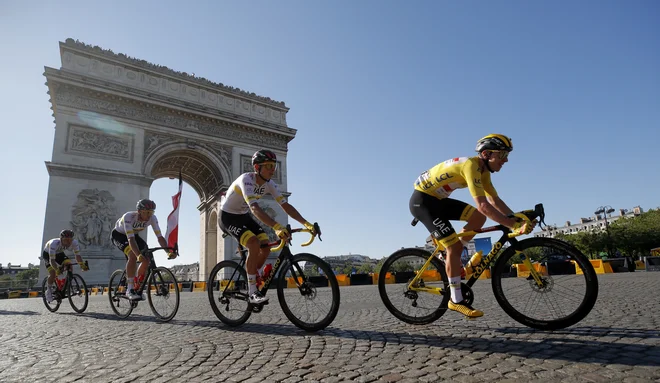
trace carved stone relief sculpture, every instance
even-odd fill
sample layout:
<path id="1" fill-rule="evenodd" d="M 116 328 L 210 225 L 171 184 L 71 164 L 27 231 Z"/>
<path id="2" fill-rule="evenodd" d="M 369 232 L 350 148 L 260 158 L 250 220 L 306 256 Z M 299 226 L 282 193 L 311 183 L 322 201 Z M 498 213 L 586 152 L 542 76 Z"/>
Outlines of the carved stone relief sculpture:
<path id="1" fill-rule="evenodd" d="M 78 199 L 74 205 L 72 211 L 72 218 L 71 225 L 80 244 L 85 247 L 108 248 L 114 248 L 111 239 L 111 232 L 117 218 L 118 219 L 115 199 L 109 191 L 94 189 L 83 189 L 78 195 Z"/>
<path id="2" fill-rule="evenodd" d="M 95 157 L 103 157 L 128 161 L 132 161 L 133 155 L 133 135 L 122 133 L 108 133 L 92 128 L 74 125 L 69 125 L 67 147 L 67 152 Z"/>

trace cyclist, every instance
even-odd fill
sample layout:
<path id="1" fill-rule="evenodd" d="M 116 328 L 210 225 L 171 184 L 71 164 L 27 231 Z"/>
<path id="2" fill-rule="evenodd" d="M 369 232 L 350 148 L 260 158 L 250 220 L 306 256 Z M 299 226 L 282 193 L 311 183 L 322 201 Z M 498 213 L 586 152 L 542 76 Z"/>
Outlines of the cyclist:
<path id="1" fill-rule="evenodd" d="M 62 267 L 71 263 L 70 259 L 66 256 L 64 250 L 72 250 L 77 261 L 83 271 L 86 271 L 90 268 L 84 263 L 80 253 L 80 247 L 78 241 L 74 238 L 74 232 L 66 228 L 60 232 L 59 238 L 55 238 L 47 241 L 43 250 L 42 258 L 44 259 L 47 270 L 49 274 L 47 283 L 46 298 L 47 302 L 51 303 L 53 299 L 52 288 L 56 275 L 62 271 Z"/>
<path id="2" fill-rule="evenodd" d="M 271 180 L 277 168 L 276 154 L 269 150 L 258 150 L 252 157 L 253 172 L 244 173 L 231 184 L 225 195 L 221 196 L 220 207 L 221 212 L 218 222 L 221 229 L 238 240 L 241 245 L 248 249 L 248 257 L 246 263 L 246 271 L 248 275 L 249 293 L 249 302 L 254 304 L 265 303 L 269 300 L 257 290 L 258 270 L 262 267 L 270 253 L 270 247 L 261 247 L 268 242 L 268 236 L 257 222 L 251 217 L 250 212 L 263 223 L 273 228 L 278 237 L 285 241 L 291 235 L 285 228 L 262 210 L 257 202 L 266 193 L 271 194 L 289 216 L 302 224 L 315 235 L 314 226 L 302 217 L 300 213 L 281 195 L 275 182 Z"/>
<path id="3" fill-rule="evenodd" d="M 167 247 L 167 242 L 162 235 L 159 227 L 157 218 L 154 214 L 157 205 L 152 200 L 146 199 L 142 199 L 137 202 L 136 211 L 130 211 L 124 214 L 117 222 L 111 234 L 113 242 L 127 257 L 126 271 L 127 279 L 127 292 L 126 296 L 131 300 L 140 300 L 143 298 L 135 292 L 135 285 L 142 283 L 149 267 L 149 259 L 141 256 L 141 251 L 147 248 L 147 244 L 140 236 L 135 234 L 151 226 L 156 236 L 161 247 Z M 172 259 L 176 258 L 176 254 L 171 250 L 168 254 L 168 259 Z M 141 263 L 136 277 L 137 261 Z"/>
<path id="4" fill-rule="evenodd" d="M 477 156 L 471 157 L 454 158 L 440 163 L 420 175 L 414 183 L 414 191 L 410 199 L 409 206 L 412 215 L 425 225 L 435 242 L 442 244 L 447 250 L 446 271 L 449 279 L 451 298 L 448 305 L 450 309 L 471 318 L 483 316 L 483 312 L 473 308 L 464 301 L 460 288 L 461 280 L 461 255 L 463 248 L 472 237 L 458 237 L 449 220 L 468 221 L 461 231 L 469 231 L 481 228 L 489 218 L 519 234 L 529 234 L 534 228 L 534 222 L 522 221 L 507 216 L 514 213 L 499 197 L 491 182 L 491 173 L 500 171 L 504 163 L 508 162 L 508 156 L 513 149 L 512 141 L 509 137 L 499 134 L 490 134 L 480 139 L 476 146 Z M 475 202 L 476 208 L 462 201 L 448 198 L 454 190 L 467 187 Z"/>

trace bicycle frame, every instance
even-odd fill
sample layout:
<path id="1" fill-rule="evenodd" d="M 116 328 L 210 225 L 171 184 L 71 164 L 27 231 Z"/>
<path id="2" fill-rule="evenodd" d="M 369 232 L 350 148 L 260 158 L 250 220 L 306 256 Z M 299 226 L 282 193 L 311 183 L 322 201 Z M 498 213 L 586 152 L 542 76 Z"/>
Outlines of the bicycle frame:
<path id="1" fill-rule="evenodd" d="M 258 290 L 265 296 L 274 277 L 284 262 L 283 261 L 292 259 L 293 255 L 290 250 L 287 241 L 280 240 L 262 245 L 262 247 L 270 247 L 274 251 L 281 250 L 268 276 L 264 276 L 265 278 L 263 286 Z M 238 249 L 241 256 L 241 260 L 239 263 L 240 268 L 245 268 L 245 264 L 247 259 L 247 252 L 249 251 L 240 244 Z M 297 281 L 299 275 L 303 275 L 303 272 L 297 264 L 295 264 L 296 270 L 293 271 L 293 278 Z M 290 233 L 305 232 L 311 233 L 308 229 L 292 229 L 287 224 L 287 228 Z M 307 242 L 300 245 L 302 246 L 308 246 L 313 241 L 314 237 L 314 236 Z M 231 275 L 230 280 L 233 280 L 238 270 L 237 268 Z M 320 230 L 315 223 L 315 227 L 320 239 Z M 230 286 L 228 283 L 222 293 L 224 293 Z M 298 275 L 296 275 L 297 270 Z"/>
<path id="2" fill-rule="evenodd" d="M 55 293 L 59 294 L 59 298 L 62 299 L 68 298 L 68 293 L 70 289 L 71 282 L 73 278 L 73 269 L 72 271 L 74 265 L 78 265 L 78 263 L 71 262 L 63 265 L 63 270 L 66 274 L 65 283 L 61 289 L 59 287 L 56 282 L 55 284 L 56 288 Z"/>
<path id="3" fill-rule="evenodd" d="M 153 254 L 155 251 L 162 250 L 173 250 L 178 256 L 178 244 L 175 244 L 175 248 L 165 247 L 160 247 L 144 249 L 141 253 L 143 257 L 147 257 L 149 260 L 149 266 L 146 274 L 144 280 L 140 284 L 140 288 L 135 292 L 139 295 L 142 295 L 148 282 L 151 278 L 157 271 L 157 266 Z M 173 280 L 172 283 L 176 283 Z M 161 278 L 162 281 L 162 275 Z"/>
<path id="4" fill-rule="evenodd" d="M 514 247 L 518 242 L 515 237 L 523 234 L 515 234 L 511 233 L 510 229 L 502 225 L 497 225 L 470 231 L 457 233 L 457 237 L 474 236 L 480 234 L 496 231 L 502 231 L 503 235 L 492 247 L 491 251 L 473 268 L 475 271 L 470 277 L 466 283 L 467 286 L 472 287 L 480 277 L 498 258 L 502 251 L 504 244 L 508 242 Z M 421 277 L 423 271 L 427 270 L 433 258 L 437 256 L 441 251 L 445 251 L 444 247 L 440 242 L 436 242 L 436 247 L 434 251 L 408 285 L 408 289 L 415 291 L 421 291 L 437 295 L 442 295 L 446 292 L 440 287 L 434 287 L 418 286 L 418 282 Z M 516 251 L 521 257 L 523 263 L 530 271 L 531 276 L 539 286 L 542 286 L 541 273 L 533 267 L 530 259 L 520 252 Z M 534 209 L 521 212 L 531 220 L 539 217 L 542 224 L 545 215 L 542 204 L 537 204 Z"/>

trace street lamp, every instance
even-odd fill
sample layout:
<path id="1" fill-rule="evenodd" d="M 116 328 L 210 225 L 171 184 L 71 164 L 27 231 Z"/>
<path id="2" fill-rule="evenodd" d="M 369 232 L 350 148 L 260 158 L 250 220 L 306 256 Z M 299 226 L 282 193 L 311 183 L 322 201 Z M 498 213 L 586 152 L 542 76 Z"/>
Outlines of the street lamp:
<path id="1" fill-rule="evenodd" d="M 607 238 L 607 244 L 606 249 L 607 247 L 608 258 L 612 258 L 610 243 L 611 245 L 611 239 L 608 224 L 607 218 L 607 214 L 609 214 L 615 211 L 610 205 L 606 205 L 598 208 L 594 213 L 595 214 L 603 214 L 604 216 L 606 230 Z"/>

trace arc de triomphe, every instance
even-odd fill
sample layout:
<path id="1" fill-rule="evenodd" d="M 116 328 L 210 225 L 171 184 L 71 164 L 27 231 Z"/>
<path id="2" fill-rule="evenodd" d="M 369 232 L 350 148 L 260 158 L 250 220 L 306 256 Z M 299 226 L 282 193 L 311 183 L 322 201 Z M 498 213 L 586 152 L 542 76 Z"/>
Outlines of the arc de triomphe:
<path id="1" fill-rule="evenodd" d="M 60 43 L 61 69 L 44 67 L 55 124 L 55 131 L 52 160 L 45 163 L 50 175 L 42 243 L 57 236 L 64 227 L 73 229 L 91 269 L 84 277 L 88 283 L 107 283 L 111 271 L 125 266 L 125 256 L 110 242 L 110 232 L 121 214 L 135 209 L 136 200 L 149 197 L 150 184 L 156 179 L 164 177 L 176 178 L 181 170 L 182 177 L 200 196 L 200 280 L 205 280 L 210 270 L 219 261 L 235 254 L 235 240 L 223 240 L 217 224 L 219 194 L 239 175 L 251 169 L 251 155 L 260 148 L 268 148 L 276 152 L 279 162 L 275 180 L 286 193 L 286 154 L 288 142 L 295 137 L 296 130 L 288 127 L 286 121 L 287 108 L 284 103 L 153 64 L 70 39 Z M 283 224 L 287 221 L 286 214 L 270 199 L 262 199 L 262 207 Z M 166 219 L 172 208 L 171 201 L 157 201 L 157 214 L 162 231 L 166 231 Z M 46 274 L 42 261 L 40 279 Z"/>

